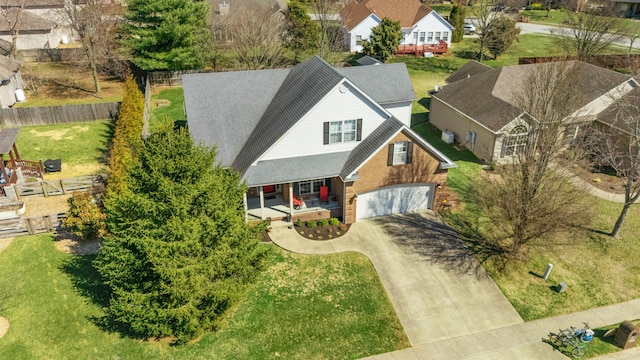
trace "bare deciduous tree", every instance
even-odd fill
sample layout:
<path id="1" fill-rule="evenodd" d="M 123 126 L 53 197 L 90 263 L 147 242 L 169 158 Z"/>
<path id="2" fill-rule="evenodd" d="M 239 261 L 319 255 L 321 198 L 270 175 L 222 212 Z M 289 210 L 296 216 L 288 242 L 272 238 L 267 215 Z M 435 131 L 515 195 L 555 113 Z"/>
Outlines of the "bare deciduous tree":
<path id="1" fill-rule="evenodd" d="M 332 55 L 336 52 L 341 51 L 344 47 L 344 35 L 340 26 L 339 25 L 339 13 L 343 4 L 332 0 L 316 0 L 314 4 L 313 12 L 314 11 L 320 26 L 320 40 L 319 55 L 324 59 L 330 63 L 333 63 Z"/>
<path id="2" fill-rule="evenodd" d="M 601 123 L 595 123 L 589 135 L 591 141 L 587 141 L 595 160 L 599 166 L 606 166 L 613 169 L 622 182 L 625 191 L 623 206 L 610 235 L 616 238 L 620 237 L 620 231 L 626 216 L 630 208 L 640 197 L 640 86 L 632 89 L 626 88 L 627 93 L 618 98 L 612 106 L 599 116 Z"/>
<path id="3" fill-rule="evenodd" d="M 285 63 L 284 50 L 282 35 L 284 30 L 284 22 L 281 17 L 272 15 L 271 13 L 257 10 L 248 10 L 237 15 L 233 21 L 233 39 L 232 48 L 235 55 L 236 61 L 239 67 L 252 70 L 266 68 L 274 68 L 279 67 Z"/>
<path id="4" fill-rule="evenodd" d="M 109 1 L 97 0 L 65 0 L 64 6 L 60 12 L 61 16 L 78 36 L 90 66 L 94 83 L 95 93 L 101 92 L 98 74 L 98 64 L 107 58 L 110 48 L 114 48 L 112 44 L 115 40 L 114 36 L 117 18 L 122 12 L 122 7 Z"/>
<path id="5" fill-rule="evenodd" d="M 478 0 L 471 9 L 471 14 L 475 16 L 476 26 L 476 32 L 478 36 L 478 41 L 479 49 L 478 60 L 482 63 L 484 56 L 484 50 L 487 44 L 488 38 L 490 35 L 489 30 L 496 19 L 500 16 L 499 12 L 493 11 L 494 3 L 493 5 L 493 0 Z"/>
<path id="6" fill-rule="evenodd" d="M 18 6 L 9 6 L 8 0 L 5 0 L 0 9 L 1 20 L 5 25 L 11 35 L 11 43 L 10 56 L 15 59 L 17 56 L 17 42 L 20 31 L 20 29 L 23 19 L 24 9 L 28 0 L 20 0 L 15 4 Z"/>
<path id="7" fill-rule="evenodd" d="M 565 26 L 552 30 L 557 44 L 561 48 L 570 56 L 577 56 L 578 60 L 586 61 L 593 56 L 603 54 L 612 44 L 623 39 L 625 34 L 621 17 L 620 19 L 611 8 L 606 6 L 601 8 L 594 8 L 572 15 L 570 23 Z"/>
<path id="8" fill-rule="evenodd" d="M 565 146 L 564 135 L 566 128 L 577 120 L 574 103 L 579 103 L 580 92 L 573 90 L 580 76 L 574 62 L 538 64 L 522 83 L 520 91 L 514 94 L 514 102 L 523 112 L 519 120 L 526 131 L 517 134 L 523 138 L 515 139 L 513 150 L 513 161 L 500 167 L 497 175 L 485 175 L 478 189 L 475 201 L 487 222 L 479 227 L 486 230 L 486 244 L 502 262 L 519 258 L 528 247 L 548 244 L 549 236 L 561 232 L 584 228 L 590 223 L 587 209 L 588 193 L 573 182 L 568 174 L 554 168 L 553 163 Z M 504 141 L 513 141 L 507 137 Z"/>

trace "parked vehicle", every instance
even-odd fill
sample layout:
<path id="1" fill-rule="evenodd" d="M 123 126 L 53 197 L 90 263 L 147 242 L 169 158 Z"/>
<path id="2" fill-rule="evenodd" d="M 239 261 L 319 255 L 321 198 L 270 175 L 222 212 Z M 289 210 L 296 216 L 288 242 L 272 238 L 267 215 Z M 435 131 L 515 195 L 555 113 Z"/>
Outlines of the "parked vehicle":
<path id="1" fill-rule="evenodd" d="M 476 30 L 475 26 L 473 24 L 469 23 L 465 23 L 464 26 L 464 34 L 467 35 L 471 35 L 475 34 Z"/>

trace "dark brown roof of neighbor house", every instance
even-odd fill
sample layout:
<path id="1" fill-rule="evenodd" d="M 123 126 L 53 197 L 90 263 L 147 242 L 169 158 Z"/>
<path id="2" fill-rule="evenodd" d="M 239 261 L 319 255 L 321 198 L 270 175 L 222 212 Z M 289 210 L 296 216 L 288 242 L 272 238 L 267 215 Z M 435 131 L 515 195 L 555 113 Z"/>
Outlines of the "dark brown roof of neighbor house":
<path id="1" fill-rule="evenodd" d="M 614 128 L 633 135 L 637 129 L 640 116 L 640 86 L 635 85 L 635 87 L 629 92 L 616 101 L 597 116 L 597 120 Z"/>
<path id="2" fill-rule="evenodd" d="M 388 18 L 394 21 L 399 21 L 401 27 L 410 27 L 430 13 L 432 9 L 424 5 L 417 0 L 364 0 L 359 2 L 352 0 L 348 5 L 344 7 L 340 14 L 347 29 L 349 31 L 359 24 L 369 15 L 374 14 L 379 18 Z"/>
<path id="3" fill-rule="evenodd" d="M 19 71 L 20 67 L 20 63 L 8 57 L 4 56 L 0 56 L 0 80 L 4 81 L 13 77 L 15 73 Z"/>
<path id="4" fill-rule="evenodd" d="M 493 70 L 493 68 L 473 60 L 468 62 L 460 68 L 447 78 L 446 77 L 445 82 L 449 84 L 459 80 L 465 79 L 476 75 L 483 72 Z"/>
<path id="5" fill-rule="evenodd" d="M 19 25 L 19 30 L 22 31 L 50 30 L 54 24 L 53 22 L 45 19 L 39 16 L 33 14 L 27 11 L 24 11 Z M 7 16 L 10 21 L 0 21 L 0 31 L 11 31 L 11 25 L 16 23 L 17 16 L 19 9 L 15 8 L 9 8 L 7 11 Z"/>
<path id="6" fill-rule="evenodd" d="M 523 112 L 517 106 L 517 97 L 525 87 L 527 78 L 533 74 L 539 66 L 548 66 L 544 64 L 526 64 L 509 66 L 482 72 L 470 77 L 458 80 L 444 87 L 433 96 L 491 130 L 495 133 Z M 592 65 L 577 61 L 569 61 L 566 66 L 577 67 L 576 71 L 582 76 L 576 77 L 575 89 L 580 92 L 581 98 L 575 103 L 575 110 L 579 109 L 596 99 L 604 95 L 616 86 L 629 79 L 626 75 Z"/>

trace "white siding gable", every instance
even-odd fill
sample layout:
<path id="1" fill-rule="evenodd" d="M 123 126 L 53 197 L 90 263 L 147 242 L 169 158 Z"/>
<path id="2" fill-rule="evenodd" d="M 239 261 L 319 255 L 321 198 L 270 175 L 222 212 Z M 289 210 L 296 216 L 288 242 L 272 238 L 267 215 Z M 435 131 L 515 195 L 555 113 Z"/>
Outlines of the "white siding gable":
<path id="1" fill-rule="evenodd" d="M 349 34 L 348 45 L 351 52 L 358 52 L 362 51 L 362 46 L 356 44 L 356 37 L 360 35 L 362 40 L 368 40 L 371 35 L 371 28 L 378 26 L 381 20 L 373 14 L 371 14 L 361 22 L 353 28 Z"/>
<path id="2" fill-rule="evenodd" d="M 404 37 L 400 44 L 416 44 L 420 45 L 427 44 L 438 44 L 440 39 L 445 40 L 449 46 L 451 43 L 451 38 L 452 26 L 434 11 L 433 11 L 420 20 L 410 28 L 406 28 L 402 29 Z M 422 41 L 422 37 L 424 37 L 424 41 Z"/>
<path id="3" fill-rule="evenodd" d="M 403 123 L 408 127 L 410 127 L 411 123 L 412 104 L 411 100 L 406 102 L 394 103 L 381 105 L 384 107 L 385 111 L 386 110 Z"/>
<path id="4" fill-rule="evenodd" d="M 361 142 L 357 141 L 329 144 L 323 144 L 324 136 L 324 122 L 331 121 L 362 119 L 362 141 L 368 136 L 384 121 L 390 117 L 388 113 L 371 101 L 348 82 L 344 81 L 334 88 L 285 134 L 261 157 L 258 161 L 347 151 L 354 149 Z"/>

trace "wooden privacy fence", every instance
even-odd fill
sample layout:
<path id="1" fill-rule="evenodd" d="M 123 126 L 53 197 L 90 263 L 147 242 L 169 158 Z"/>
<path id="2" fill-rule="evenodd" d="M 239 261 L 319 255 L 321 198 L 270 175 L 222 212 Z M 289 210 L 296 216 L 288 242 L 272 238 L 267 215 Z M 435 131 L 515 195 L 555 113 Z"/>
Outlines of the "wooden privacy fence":
<path id="1" fill-rule="evenodd" d="M 23 218 L 12 218 L 0 220 L 0 238 L 17 237 L 17 236 L 30 235 L 41 233 L 48 233 L 60 229 L 62 222 L 62 220 L 65 216 L 64 212 L 42 216 Z"/>
<path id="2" fill-rule="evenodd" d="M 199 69 L 201 70 L 194 70 L 172 71 L 156 71 L 147 73 L 147 80 L 150 82 L 151 86 L 182 86 L 182 75 L 188 74 L 205 73 L 213 72 L 213 70 Z"/>
<path id="3" fill-rule="evenodd" d="M 120 102 L 113 102 L 111 103 L 102 103 L 58 106 L 2 109 L 0 109 L 0 128 L 17 127 L 36 125 L 44 125 L 65 123 L 94 121 L 98 120 L 113 119 L 117 116 Z"/>
<path id="4" fill-rule="evenodd" d="M 86 191 L 97 185 L 103 184 L 103 178 L 100 176 L 83 176 L 81 177 L 70 178 L 55 180 L 47 180 L 17 184 L 13 185 L 15 189 L 18 199 L 29 196 L 49 196 L 64 195 L 76 191 Z"/>

